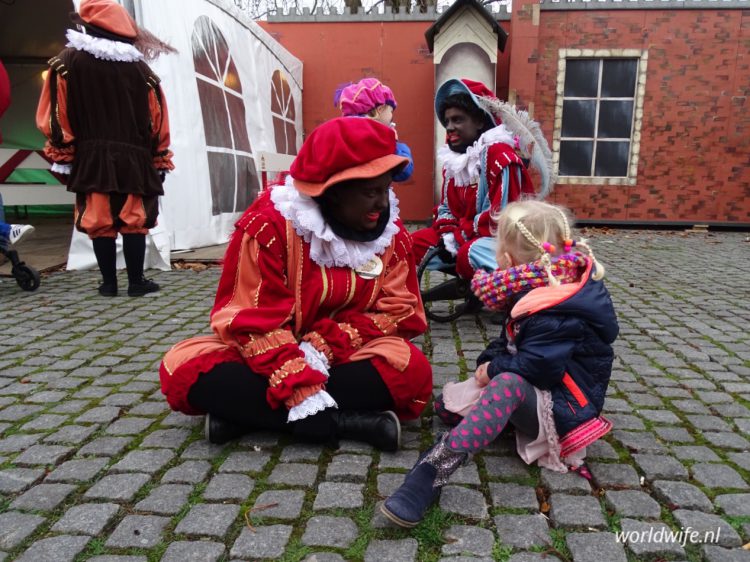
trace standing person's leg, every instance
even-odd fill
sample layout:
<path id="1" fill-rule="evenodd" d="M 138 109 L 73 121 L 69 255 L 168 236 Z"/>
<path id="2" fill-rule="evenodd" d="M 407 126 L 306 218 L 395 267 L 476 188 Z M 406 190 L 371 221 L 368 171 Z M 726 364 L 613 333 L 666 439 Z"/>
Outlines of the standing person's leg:
<path id="1" fill-rule="evenodd" d="M 476 453 L 491 443 L 511 419 L 513 415 L 524 403 L 528 396 L 535 395 L 533 387 L 520 376 L 512 373 L 503 373 L 493 378 L 474 406 L 458 425 L 434 444 L 407 476 L 403 485 L 385 501 L 381 509 L 388 518 L 401 526 L 413 527 L 421 521 L 427 508 L 434 502 L 450 476 L 464 461 L 470 453 Z"/>
<path id="2" fill-rule="evenodd" d="M 120 201 L 121 205 L 117 210 L 118 221 L 122 223 L 121 231 L 123 238 L 123 250 L 129 282 L 128 296 L 141 296 L 159 290 L 159 285 L 144 277 L 144 266 L 146 242 L 146 236 L 148 229 L 155 226 L 158 212 L 158 198 L 154 196 L 150 197 L 143 197 L 136 195 L 129 195 Z"/>
<path id="3" fill-rule="evenodd" d="M 116 240 L 117 234 L 112 216 L 110 196 L 105 193 L 94 193 L 82 194 L 78 193 L 76 197 L 75 218 L 75 225 L 78 230 L 87 234 L 92 241 L 96 261 L 102 276 L 102 282 L 98 289 L 99 293 L 103 296 L 116 296 L 118 291 L 117 287 L 116 264 Z"/>

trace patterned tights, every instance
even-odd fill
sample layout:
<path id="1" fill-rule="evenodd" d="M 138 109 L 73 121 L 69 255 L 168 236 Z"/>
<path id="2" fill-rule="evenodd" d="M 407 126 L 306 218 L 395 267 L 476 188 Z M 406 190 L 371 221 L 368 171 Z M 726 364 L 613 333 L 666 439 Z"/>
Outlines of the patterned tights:
<path id="1" fill-rule="evenodd" d="M 433 405 L 437 414 L 446 424 L 456 425 L 449 435 L 447 444 L 452 451 L 458 452 L 475 453 L 490 444 L 502 431 L 509 421 L 516 422 L 517 416 L 513 415 L 519 408 L 528 404 L 529 408 L 523 408 L 524 426 L 528 425 L 533 427 L 521 427 L 522 432 L 533 435 L 538 433 L 534 387 L 519 375 L 512 373 L 501 373 L 493 378 L 481 394 L 479 399 L 464 418 L 457 414 L 446 411 L 441 395 Z"/>

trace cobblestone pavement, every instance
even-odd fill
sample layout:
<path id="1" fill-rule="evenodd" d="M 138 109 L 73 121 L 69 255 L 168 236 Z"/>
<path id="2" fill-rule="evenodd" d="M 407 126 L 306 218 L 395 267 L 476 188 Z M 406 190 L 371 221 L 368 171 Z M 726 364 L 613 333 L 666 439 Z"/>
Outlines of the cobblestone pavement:
<path id="1" fill-rule="evenodd" d="M 376 505 L 395 488 L 439 426 L 427 412 L 421 420 L 405 425 L 403 451 L 388 455 L 351 441 L 336 451 L 292 443 L 277 435 L 253 434 L 224 447 L 205 443 L 200 419 L 169 412 L 159 391 L 157 369 L 161 356 L 175 341 L 204 332 L 219 269 L 155 273 L 164 290 L 152 297 L 106 299 L 95 295 L 96 275 L 71 271 L 45 277 L 37 293 L 24 293 L 7 277 L 0 286 L 0 560 L 46 561 L 93 560 L 99 562 L 257 560 L 362 560 L 371 561 L 480 560 L 606 562 L 645 560 L 681 560 L 723 562 L 750 560 L 750 552 L 739 548 L 750 539 L 750 244 L 743 233 L 689 234 L 599 230 L 591 233 L 598 257 L 609 267 L 607 277 L 622 323 L 615 368 L 605 411 L 615 423 L 615 431 L 590 449 L 591 482 L 575 474 L 560 475 L 524 465 L 515 455 L 508 436 L 457 472 L 422 525 L 410 531 L 393 528 L 380 516 Z M 435 326 L 420 341 L 435 364 L 435 388 L 467 369 L 496 329 L 486 313 Z M 671 541 L 663 532 L 687 530 Z M 616 532 L 628 533 L 629 543 L 617 539 Z"/>

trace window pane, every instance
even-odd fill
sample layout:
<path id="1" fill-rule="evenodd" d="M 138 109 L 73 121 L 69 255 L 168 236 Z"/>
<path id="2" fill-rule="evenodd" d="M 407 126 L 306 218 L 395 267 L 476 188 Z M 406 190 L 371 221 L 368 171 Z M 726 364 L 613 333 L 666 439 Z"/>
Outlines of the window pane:
<path id="1" fill-rule="evenodd" d="M 286 135 L 287 149 L 285 153 L 290 154 L 297 154 L 296 143 L 296 129 L 295 125 L 291 123 L 286 123 Z"/>
<path id="2" fill-rule="evenodd" d="M 602 100 L 600 106 L 599 119 L 598 138 L 630 138 L 631 134 L 633 103 L 632 101 L 616 101 Z"/>
<path id="3" fill-rule="evenodd" d="M 249 141 L 246 121 L 244 100 L 228 93 L 226 95 L 234 140 L 234 145 L 237 150 L 249 152 L 251 151 L 250 141 Z"/>
<path id="4" fill-rule="evenodd" d="M 620 177 L 627 177 L 628 159 L 630 142 L 597 142 L 595 176 Z"/>
<path id="5" fill-rule="evenodd" d="M 204 125 L 206 142 L 208 146 L 229 147 L 232 145 L 227 116 L 223 91 L 213 85 L 207 83 L 197 78 L 197 83 L 202 114 Z"/>
<path id="6" fill-rule="evenodd" d="M 637 59 L 605 59 L 603 62 L 602 77 L 602 88 L 601 97 L 633 97 L 635 94 L 637 63 Z"/>
<path id="7" fill-rule="evenodd" d="M 217 215 L 223 213 L 234 213 L 235 185 L 236 170 L 235 163 L 235 158 L 232 154 L 208 152 L 208 160 L 211 186 L 212 206 L 212 214 Z"/>
<path id="8" fill-rule="evenodd" d="M 560 149 L 560 164 L 559 173 L 563 176 L 591 176 L 591 167 L 593 147 L 593 141 L 562 141 Z"/>
<path id="9" fill-rule="evenodd" d="M 566 71 L 564 93 L 564 97 L 597 97 L 598 84 L 600 61 L 592 59 L 566 59 Z"/>
<path id="10" fill-rule="evenodd" d="M 237 156 L 237 183 L 238 187 L 237 200 L 235 211 L 242 212 L 256 199 L 259 189 L 259 179 L 256 170 L 254 161 L 251 157 Z"/>
<path id="11" fill-rule="evenodd" d="M 596 100 L 565 100 L 563 104 L 562 137 L 593 137 L 595 129 Z"/>

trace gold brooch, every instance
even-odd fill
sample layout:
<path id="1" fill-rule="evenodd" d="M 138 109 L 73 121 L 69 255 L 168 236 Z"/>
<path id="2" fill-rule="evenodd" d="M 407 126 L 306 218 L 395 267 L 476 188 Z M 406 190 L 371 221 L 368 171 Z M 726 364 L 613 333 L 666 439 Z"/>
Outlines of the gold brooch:
<path id="1" fill-rule="evenodd" d="M 377 256 L 375 256 L 354 270 L 361 277 L 365 279 L 375 279 L 383 272 L 383 261 Z"/>

